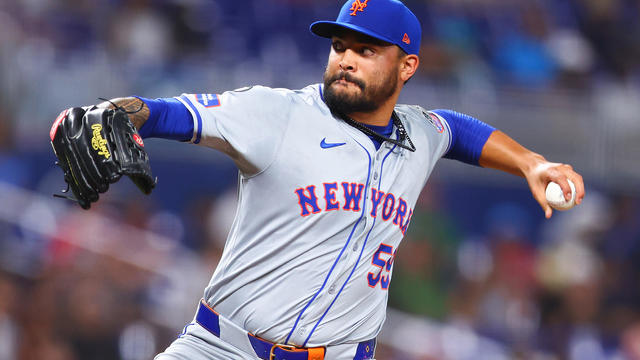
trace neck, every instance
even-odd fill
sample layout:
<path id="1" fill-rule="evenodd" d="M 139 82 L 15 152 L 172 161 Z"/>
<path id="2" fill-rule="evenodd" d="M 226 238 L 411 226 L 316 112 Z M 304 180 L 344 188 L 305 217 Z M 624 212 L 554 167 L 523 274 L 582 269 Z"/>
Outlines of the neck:
<path id="1" fill-rule="evenodd" d="M 399 90 L 385 102 L 375 110 L 370 112 L 357 112 L 346 114 L 346 115 L 355 120 L 361 123 L 369 125 L 380 126 L 386 126 L 389 122 L 391 117 L 394 110 L 395 105 L 399 96 Z"/>

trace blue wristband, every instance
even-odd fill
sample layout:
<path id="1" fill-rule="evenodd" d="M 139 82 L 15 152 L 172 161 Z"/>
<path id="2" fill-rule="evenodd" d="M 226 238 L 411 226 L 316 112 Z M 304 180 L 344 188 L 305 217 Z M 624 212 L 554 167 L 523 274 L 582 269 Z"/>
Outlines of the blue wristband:
<path id="1" fill-rule="evenodd" d="M 482 150 L 491 133 L 497 129 L 468 115 L 449 110 L 439 109 L 432 111 L 445 119 L 450 126 L 452 134 L 452 143 L 448 151 L 444 157 L 457 160 L 474 165 L 478 165 Z"/>
<path id="2" fill-rule="evenodd" d="M 150 110 L 150 114 L 148 119 L 139 130 L 140 135 L 144 138 L 155 137 L 183 141 L 189 141 L 193 136 L 194 126 L 191 114 L 185 106 L 178 100 L 174 98 L 159 98 L 154 100 L 135 96 L 146 104 Z"/>

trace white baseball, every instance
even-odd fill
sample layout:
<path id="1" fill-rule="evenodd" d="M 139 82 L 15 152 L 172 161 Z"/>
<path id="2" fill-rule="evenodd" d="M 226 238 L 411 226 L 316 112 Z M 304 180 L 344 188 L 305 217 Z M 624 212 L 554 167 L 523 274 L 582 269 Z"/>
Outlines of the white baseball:
<path id="1" fill-rule="evenodd" d="M 574 183 L 568 179 L 567 180 L 571 189 L 571 198 L 567 201 L 564 196 L 564 194 L 559 184 L 551 182 L 547 185 L 545 195 L 546 193 L 546 199 L 551 207 L 557 210 L 566 210 L 570 209 L 575 206 L 576 195 L 576 191 Z"/>

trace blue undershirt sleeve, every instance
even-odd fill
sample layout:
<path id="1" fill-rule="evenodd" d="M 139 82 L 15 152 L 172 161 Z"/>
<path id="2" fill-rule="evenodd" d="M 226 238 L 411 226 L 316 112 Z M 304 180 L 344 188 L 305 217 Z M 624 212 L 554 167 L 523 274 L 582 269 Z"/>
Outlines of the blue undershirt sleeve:
<path id="1" fill-rule="evenodd" d="M 187 108 L 178 100 L 174 98 L 166 98 L 150 99 L 134 96 L 142 101 L 149 107 L 150 113 L 149 118 L 138 131 L 142 138 L 149 138 L 153 137 L 183 141 L 188 141 L 192 139 L 194 130 L 194 125 L 192 117 Z"/>
<path id="2" fill-rule="evenodd" d="M 439 109 L 432 111 L 445 119 L 451 128 L 452 136 L 452 142 L 448 152 L 443 156 L 446 158 L 457 160 L 474 165 L 478 165 L 482 150 L 491 133 L 497 129 L 468 115 L 449 110 Z"/>

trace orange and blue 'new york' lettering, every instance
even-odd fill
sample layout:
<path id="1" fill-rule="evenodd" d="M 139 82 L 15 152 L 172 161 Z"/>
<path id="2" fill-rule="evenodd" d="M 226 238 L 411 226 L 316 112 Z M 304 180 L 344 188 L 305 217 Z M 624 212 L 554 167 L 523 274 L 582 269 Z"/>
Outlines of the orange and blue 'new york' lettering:
<path id="1" fill-rule="evenodd" d="M 342 210 L 359 212 L 364 204 L 364 199 L 365 185 L 357 183 L 341 182 L 339 187 L 337 182 L 322 183 L 324 184 L 317 190 L 325 192 L 319 196 L 316 195 L 316 185 L 310 185 L 296 189 L 295 191 L 300 209 L 300 215 L 304 217 L 313 214 L 323 212 Z M 412 212 L 407 203 L 403 198 L 395 196 L 393 193 L 387 193 L 371 187 L 370 217 L 377 218 L 378 210 L 381 207 L 382 220 L 387 221 L 392 220 L 393 224 L 399 228 L 403 234 L 405 233 L 411 218 Z M 324 208 L 321 208 L 318 201 L 318 200 L 324 198 Z"/>
<path id="2" fill-rule="evenodd" d="M 375 218 L 376 216 L 377 218 L 377 210 L 380 203 L 385 193 L 377 190 L 373 188 L 371 189 L 372 195 L 371 193 L 372 205 L 371 216 Z"/>
<path id="3" fill-rule="evenodd" d="M 325 211 L 336 210 L 340 209 L 340 205 L 338 201 L 336 201 L 337 181 L 332 183 L 324 183 L 325 195 L 324 197 L 326 202 Z"/>
<path id="4" fill-rule="evenodd" d="M 405 200 L 399 197 L 398 206 L 396 210 L 396 215 L 393 221 L 394 225 L 401 225 L 402 227 L 404 217 L 406 213 L 407 209 L 407 205 Z"/>
<path id="5" fill-rule="evenodd" d="M 342 209 L 346 210 L 359 211 L 360 209 L 360 201 L 362 193 L 364 186 L 363 184 L 352 183 L 342 182 L 342 186 L 344 190 L 345 203 Z"/>
<path id="6" fill-rule="evenodd" d="M 395 198 L 393 194 L 388 192 L 383 203 L 382 208 L 382 217 L 384 221 L 389 220 L 393 211 L 395 203 Z"/>
<path id="7" fill-rule="evenodd" d="M 299 204 L 301 208 L 301 216 L 307 216 L 311 213 L 308 208 L 309 206 L 311 208 L 311 212 L 315 214 L 321 211 L 317 204 L 317 197 L 315 193 L 315 185 L 310 185 L 306 187 L 308 197 L 305 193 L 305 188 L 300 188 L 294 191 L 298 196 L 299 200 Z"/>

